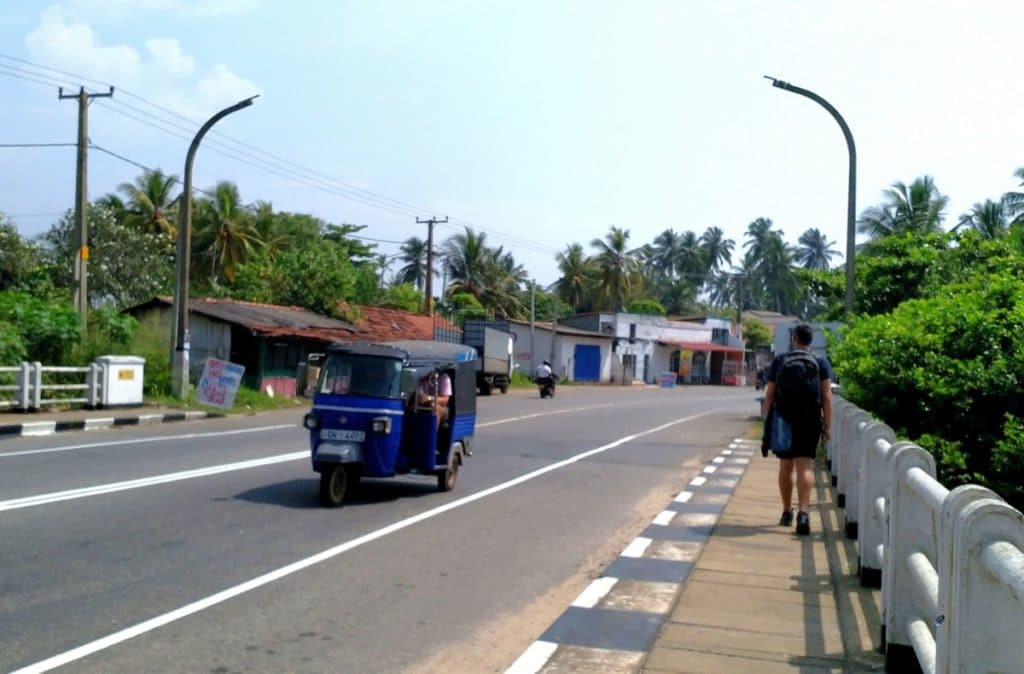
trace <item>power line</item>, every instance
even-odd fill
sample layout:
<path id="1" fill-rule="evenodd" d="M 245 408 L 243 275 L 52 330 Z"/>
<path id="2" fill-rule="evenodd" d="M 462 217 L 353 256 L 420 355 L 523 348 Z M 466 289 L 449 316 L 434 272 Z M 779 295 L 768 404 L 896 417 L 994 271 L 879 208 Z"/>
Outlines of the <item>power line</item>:
<path id="1" fill-rule="evenodd" d="M 4 214 L 11 219 L 25 219 L 47 217 L 55 217 L 64 215 L 64 212 L 40 213 Z"/>
<path id="2" fill-rule="evenodd" d="M 211 135 L 252 151 L 229 148 L 215 141 L 209 144 L 211 150 L 252 167 L 361 204 L 400 215 L 415 216 L 434 211 L 352 185 L 214 130 Z M 0 65 L 0 73 L 51 86 L 71 85 L 68 81 L 46 74 L 48 72 L 107 87 L 113 86 L 109 83 L 40 64 L 6 54 L 0 53 L 0 58 L 47 72 L 37 72 L 16 66 Z M 180 135 L 179 130 L 191 134 L 193 129 L 115 99 L 115 104 L 146 116 L 139 117 L 110 106 L 104 106 L 111 111 L 189 142 L 191 137 Z M 494 238 L 537 253 L 556 253 L 559 249 L 539 242 L 509 234 L 454 217 L 450 221 L 490 234 Z M 197 127 L 196 121 L 175 111 L 122 88 L 117 88 L 121 94 Z M 254 156 L 252 152 L 271 158 L 273 161 Z M 16 73 L 4 73 L 3 69 L 13 69 Z M 296 170 L 306 175 L 295 175 Z M 448 227 L 457 231 L 457 227 Z"/>
<path id="3" fill-rule="evenodd" d="M 0 143 L 0 148 L 39 148 L 62 147 L 75 147 L 78 143 Z"/>

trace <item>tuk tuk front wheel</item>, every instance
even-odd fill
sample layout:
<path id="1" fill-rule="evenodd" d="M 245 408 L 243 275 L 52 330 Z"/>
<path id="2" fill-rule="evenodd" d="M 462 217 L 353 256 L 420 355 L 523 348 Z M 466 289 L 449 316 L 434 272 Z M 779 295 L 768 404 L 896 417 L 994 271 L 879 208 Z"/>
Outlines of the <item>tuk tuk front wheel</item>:
<path id="1" fill-rule="evenodd" d="M 353 469 L 340 464 L 333 464 L 322 471 L 320 475 L 320 482 L 319 495 L 321 505 L 325 507 L 341 507 L 346 494 L 350 489 L 355 477 Z"/>

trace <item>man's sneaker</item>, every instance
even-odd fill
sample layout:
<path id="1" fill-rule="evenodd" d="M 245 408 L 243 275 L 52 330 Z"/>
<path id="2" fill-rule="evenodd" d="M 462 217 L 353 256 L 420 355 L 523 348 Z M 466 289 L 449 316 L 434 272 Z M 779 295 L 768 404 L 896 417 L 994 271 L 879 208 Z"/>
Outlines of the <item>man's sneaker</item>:
<path id="1" fill-rule="evenodd" d="M 807 512 L 798 512 L 796 520 L 796 533 L 799 535 L 809 535 L 810 531 L 809 517 Z"/>
<path id="2" fill-rule="evenodd" d="M 779 521 L 779 525 L 786 527 L 792 526 L 793 522 L 793 513 L 791 510 L 787 510 L 782 513 L 782 515 Z"/>

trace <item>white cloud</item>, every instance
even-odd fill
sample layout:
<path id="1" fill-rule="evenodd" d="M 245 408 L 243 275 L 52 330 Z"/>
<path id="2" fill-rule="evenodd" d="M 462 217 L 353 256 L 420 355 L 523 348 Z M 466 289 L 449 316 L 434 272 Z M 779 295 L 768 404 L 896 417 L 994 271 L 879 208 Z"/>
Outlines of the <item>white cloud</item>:
<path id="1" fill-rule="evenodd" d="M 128 44 L 104 44 L 89 24 L 84 21 L 70 17 L 61 6 L 54 5 L 43 12 L 39 26 L 27 36 L 26 43 L 32 60 L 127 89 L 192 118 L 203 119 L 223 106 L 260 92 L 254 83 L 232 72 L 226 64 L 220 63 L 202 70 L 176 39 L 155 37 L 143 41 L 144 52 Z M 181 4 L 184 0 L 143 0 L 142 4 L 149 6 Z M 232 3 L 208 1 L 189 4 L 226 5 Z M 108 5 L 125 4 L 118 0 L 109 0 Z M 74 0 L 84 2 L 99 2 L 99 0 Z"/>

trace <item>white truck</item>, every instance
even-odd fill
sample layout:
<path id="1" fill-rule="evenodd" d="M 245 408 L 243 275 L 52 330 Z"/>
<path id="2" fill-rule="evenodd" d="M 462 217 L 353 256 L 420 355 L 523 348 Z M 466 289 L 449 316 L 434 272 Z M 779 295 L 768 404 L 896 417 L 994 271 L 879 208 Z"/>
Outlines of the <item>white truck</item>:
<path id="1" fill-rule="evenodd" d="M 507 394 L 513 368 L 514 338 L 511 333 L 492 326 L 494 322 L 480 319 L 467 319 L 463 326 L 463 343 L 476 349 L 478 353 L 476 377 L 480 395 L 490 395 L 495 388 Z"/>

